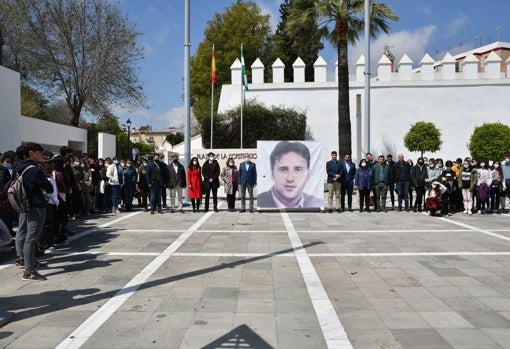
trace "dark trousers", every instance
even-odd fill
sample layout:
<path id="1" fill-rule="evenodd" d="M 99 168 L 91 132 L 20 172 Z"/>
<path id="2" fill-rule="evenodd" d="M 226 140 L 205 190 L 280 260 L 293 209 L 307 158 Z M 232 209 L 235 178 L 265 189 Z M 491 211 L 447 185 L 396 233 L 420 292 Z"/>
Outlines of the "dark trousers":
<path id="1" fill-rule="evenodd" d="M 46 208 L 38 208 L 32 207 L 29 212 L 19 214 L 19 225 L 16 237 L 16 251 L 18 259 L 24 260 L 25 265 L 25 269 L 27 272 L 31 272 L 35 270 L 36 259 L 35 258 L 35 253 L 38 241 L 43 229 L 46 216 Z"/>
<path id="2" fill-rule="evenodd" d="M 395 191 L 395 183 L 393 182 L 388 184 L 388 188 L 390 196 L 390 199 L 392 207 L 394 207 L 395 203 L 395 195 L 394 197 Z"/>
<path id="3" fill-rule="evenodd" d="M 347 193 L 347 195 L 348 209 L 352 209 L 352 202 L 353 186 L 348 184 L 342 184 L 341 187 L 341 209 L 344 210 L 345 210 L 345 197 Z"/>
<path id="4" fill-rule="evenodd" d="M 402 201 L 404 201 L 405 209 L 409 209 L 409 185 L 410 185 L 409 181 L 398 181 L 397 184 L 398 204 L 398 208 L 402 210 Z"/>
<path id="5" fill-rule="evenodd" d="M 161 202 L 162 186 L 152 184 L 150 190 L 150 200 L 151 212 L 153 212 L 157 209 L 159 211 L 161 211 Z"/>
<path id="6" fill-rule="evenodd" d="M 370 189 L 360 189 L 358 190 L 359 194 L 360 202 L 359 201 L 360 211 L 367 210 L 365 211 L 370 211 L 370 205 L 369 207 L 370 197 L 370 193 L 371 193 Z"/>
<path id="7" fill-rule="evenodd" d="M 205 203 L 204 207 L 206 211 L 209 209 L 209 204 L 210 194 L 212 190 L 213 201 L 213 205 L 214 209 L 217 209 L 217 192 L 218 188 L 214 186 L 210 186 L 208 190 L 206 191 L 205 196 Z"/>
<path id="8" fill-rule="evenodd" d="M 235 209 L 236 194 L 236 190 L 234 189 L 232 194 L 228 194 L 226 195 L 227 201 L 228 209 Z"/>
<path id="9" fill-rule="evenodd" d="M 132 206 L 133 197 L 134 189 L 134 184 L 129 184 L 131 185 L 125 185 L 124 188 L 124 202 L 126 210 L 131 210 Z"/>
<path id="10" fill-rule="evenodd" d="M 416 195 L 415 204 L 415 208 L 417 208 L 421 209 L 422 208 L 424 193 L 425 195 L 425 186 L 418 185 L 416 186 L 415 187 Z"/>

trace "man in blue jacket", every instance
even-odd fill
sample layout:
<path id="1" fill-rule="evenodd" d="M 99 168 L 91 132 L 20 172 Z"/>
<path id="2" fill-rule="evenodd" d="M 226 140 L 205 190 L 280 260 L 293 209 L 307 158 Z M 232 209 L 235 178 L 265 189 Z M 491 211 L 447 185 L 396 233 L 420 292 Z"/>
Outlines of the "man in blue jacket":
<path id="1" fill-rule="evenodd" d="M 331 160 L 326 163 L 327 182 L 328 194 L 328 205 L 329 209 L 328 212 L 332 214 L 333 208 L 333 198 L 336 197 L 336 208 L 337 212 L 341 212 L 340 207 L 341 180 L 344 170 L 337 158 L 338 155 L 336 151 L 331 151 Z"/>
<path id="2" fill-rule="evenodd" d="M 239 189 L 241 196 L 241 212 L 246 212 L 246 190 L 248 190 L 249 198 L 249 206 L 250 212 L 254 213 L 254 200 L 253 189 L 256 187 L 257 181 L 256 163 L 251 162 L 249 154 L 245 153 L 243 156 L 244 161 L 245 162 L 239 165 L 238 175 Z"/>
<path id="3" fill-rule="evenodd" d="M 354 184 L 354 179 L 356 170 L 356 166 L 351 160 L 351 154 L 345 154 L 344 159 L 341 164 L 341 166 L 343 169 L 343 175 L 341 178 L 341 210 L 345 212 L 345 197 L 347 193 L 348 211 L 352 212 L 352 199 Z"/>
<path id="4" fill-rule="evenodd" d="M 19 214 L 19 224 L 16 239 L 17 266 L 24 268 L 22 280 L 29 281 L 42 281 L 47 279 L 37 272 L 37 267 L 40 266 L 36 260 L 35 255 L 37 243 L 44 226 L 46 215 L 46 209 L 48 201 L 48 195 L 54 191 L 52 184 L 37 165 L 42 162 L 44 149 L 38 144 L 30 142 L 15 149 L 17 157 L 22 160 L 17 163 L 14 169 L 16 173 L 20 174 L 27 169 L 23 176 L 23 183 L 29 204 L 27 211 Z"/>

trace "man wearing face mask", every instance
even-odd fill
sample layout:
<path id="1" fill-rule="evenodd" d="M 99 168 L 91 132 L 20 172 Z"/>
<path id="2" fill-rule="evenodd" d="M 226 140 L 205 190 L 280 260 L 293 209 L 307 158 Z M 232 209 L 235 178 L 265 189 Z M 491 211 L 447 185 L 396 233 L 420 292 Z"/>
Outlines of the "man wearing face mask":
<path id="1" fill-rule="evenodd" d="M 179 155 L 175 153 L 172 157 L 172 161 L 169 166 L 169 175 L 168 186 L 170 190 L 170 202 L 171 200 L 170 212 L 174 213 L 176 209 L 183 213 L 182 202 L 183 201 L 182 194 L 183 190 L 186 186 L 186 172 L 183 165 L 179 161 Z M 177 196 L 177 204 L 174 202 Z"/>
<path id="2" fill-rule="evenodd" d="M 150 202 L 151 214 L 154 214 L 156 208 L 161 215 L 163 212 L 161 206 L 161 195 L 163 188 L 163 175 L 161 169 L 161 165 L 159 155 L 155 154 L 152 162 L 148 165 L 146 175 L 146 179 L 148 186 L 150 190 Z"/>
<path id="3" fill-rule="evenodd" d="M 138 171 L 137 185 L 140 191 L 140 195 L 141 205 L 144 209 L 144 213 L 148 211 L 148 200 L 147 200 L 149 192 L 149 189 L 147 181 L 146 176 L 148 165 L 148 161 L 147 159 L 143 159 L 142 164 L 139 166 Z"/>
<path id="4" fill-rule="evenodd" d="M 427 167 L 425 166 L 424 157 L 419 157 L 416 165 L 412 168 L 411 173 L 411 182 L 416 192 L 416 197 L 414 207 L 414 212 L 422 212 L 422 207 L 423 199 L 425 192 L 426 181 L 428 177 Z"/>
<path id="5" fill-rule="evenodd" d="M 217 191 L 219 187 L 220 166 L 214 158 L 215 156 L 213 152 L 208 153 L 208 161 L 205 162 L 202 167 L 203 186 L 205 193 L 205 203 L 204 208 L 206 213 L 209 208 L 209 202 L 211 190 L 213 197 L 213 203 L 214 211 L 218 213 L 217 204 Z"/>
<path id="6" fill-rule="evenodd" d="M 251 213 L 255 212 L 254 211 L 254 197 L 253 190 L 257 184 L 257 174 L 256 167 L 255 163 L 251 162 L 249 153 L 245 153 L 243 156 L 243 163 L 239 167 L 239 187 L 241 198 L 241 212 L 246 212 L 246 190 L 248 190 L 249 200 L 249 208 Z"/>
<path id="7" fill-rule="evenodd" d="M 120 188 L 123 183 L 123 172 L 118 158 L 114 156 L 112 164 L 108 166 L 106 175 L 107 175 L 112 193 L 112 213 L 121 213 L 118 207 Z"/>

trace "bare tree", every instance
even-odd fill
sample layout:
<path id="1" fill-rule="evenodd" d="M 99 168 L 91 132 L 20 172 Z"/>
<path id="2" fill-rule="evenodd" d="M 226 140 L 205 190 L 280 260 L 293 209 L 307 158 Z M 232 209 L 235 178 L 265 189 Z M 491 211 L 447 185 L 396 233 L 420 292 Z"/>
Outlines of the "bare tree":
<path id="1" fill-rule="evenodd" d="M 78 126 L 82 111 L 87 110 L 95 114 L 100 114 L 113 106 L 122 104 L 132 106 L 141 104 L 144 98 L 141 84 L 136 73 L 137 62 L 143 58 L 142 51 L 137 42 L 140 33 L 135 30 L 135 26 L 112 2 L 99 0 L 19 0 L 14 2 L 21 17 L 29 30 L 24 36 L 27 42 L 25 47 L 27 60 L 26 65 L 29 78 L 42 85 L 56 97 L 64 97 L 71 114 L 70 125 Z"/>

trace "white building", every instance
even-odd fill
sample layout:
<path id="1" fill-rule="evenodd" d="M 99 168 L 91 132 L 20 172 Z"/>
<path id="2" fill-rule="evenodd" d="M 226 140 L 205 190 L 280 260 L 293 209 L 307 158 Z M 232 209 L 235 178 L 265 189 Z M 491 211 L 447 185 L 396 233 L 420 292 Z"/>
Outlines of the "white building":
<path id="1" fill-rule="evenodd" d="M 11 150 L 15 150 L 21 143 L 34 142 L 38 143 L 47 150 L 57 152 L 61 146 L 70 146 L 74 151 L 87 152 L 87 131 L 83 129 L 50 122 L 43 120 L 21 116 L 21 108 L 20 77 L 19 73 L 4 67 L 0 65 L 0 118 L 1 122 L 0 131 L 0 152 Z"/>
<path id="2" fill-rule="evenodd" d="M 414 62 L 406 55 L 400 58 L 397 68 L 387 55 L 382 55 L 377 65 L 377 74 L 371 78 L 371 149 L 362 149 L 364 102 L 364 56 L 360 57 L 356 64 L 355 80 L 350 81 L 350 103 L 353 158 L 358 159 L 365 153 L 371 151 L 374 155 L 403 152 L 409 158 L 416 159 L 420 154 L 408 152 L 403 143 L 404 136 L 413 124 L 419 121 L 433 122 L 441 130 L 443 143 L 440 151 L 434 154 L 424 154 L 430 157 L 440 156 L 447 160 L 469 155 L 467 144 L 475 127 L 487 122 L 499 122 L 510 125 L 510 79 L 506 73 L 510 64 L 510 43 L 497 42 L 454 57 L 447 53 L 441 61 L 435 62 L 427 53 L 414 69 Z M 283 75 L 284 66 L 279 58 L 272 64 L 273 83 L 264 82 L 264 66 L 258 58 L 252 65 L 252 80 L 245 99 L 254 99 L 268 106 L 281 105 L 306 111 L 308 124 L 314 140 L 323 142 L 326 154 L 338 148 L 337 81 L 327 81 L 327 64 L 320 56 L 315 63 L 315 82 L 305 82 L 303 61 L 298 58 L 294 64 L 294 82 L 285 83 Z M 231 65 L 231 85 L 223 85 L 218 110 L 221 113 L 238 106 L 241 99 L 241 63 L 237 60 Z M 357 118 L 357 98 L 360 109 Z"/>

